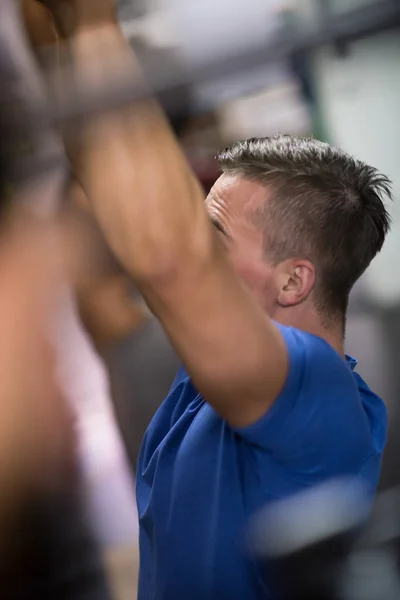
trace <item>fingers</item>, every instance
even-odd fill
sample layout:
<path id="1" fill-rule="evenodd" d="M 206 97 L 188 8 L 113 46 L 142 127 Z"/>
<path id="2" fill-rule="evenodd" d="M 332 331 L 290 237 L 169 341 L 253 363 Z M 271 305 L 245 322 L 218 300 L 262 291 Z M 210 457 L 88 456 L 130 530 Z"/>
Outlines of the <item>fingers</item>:
<path id="1" fill-rule="evenodd" d="M 57 39 L 56 31 L 54 27 L 52 15 L 51 14 L 44 5 L 35 0 L 23 0 L 21 5 L 22 15 L 28 36 L 34 48 L 38 48 L 56 43 Z"/>
<path id="2" fill-rule="evenodd" d="M 66 39 L 81 29 L 102 26 L 100 25 L 116 22 L 116 3 L 112 0 L 37 0 L 51 12 L 60 35 Z"/>

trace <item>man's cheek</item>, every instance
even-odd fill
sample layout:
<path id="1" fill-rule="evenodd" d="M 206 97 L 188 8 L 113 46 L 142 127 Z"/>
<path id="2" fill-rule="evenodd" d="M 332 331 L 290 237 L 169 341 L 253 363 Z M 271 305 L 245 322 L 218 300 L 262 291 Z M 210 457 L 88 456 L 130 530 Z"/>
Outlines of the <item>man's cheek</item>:
<path id="1" fill-rule="evenodd" d="M 230 254 L 230 257 L 235 271 L 241 279 L 246 285 L 252 289 L 259 283 L 258 270 L 252 261 L 248 259 Z"/>

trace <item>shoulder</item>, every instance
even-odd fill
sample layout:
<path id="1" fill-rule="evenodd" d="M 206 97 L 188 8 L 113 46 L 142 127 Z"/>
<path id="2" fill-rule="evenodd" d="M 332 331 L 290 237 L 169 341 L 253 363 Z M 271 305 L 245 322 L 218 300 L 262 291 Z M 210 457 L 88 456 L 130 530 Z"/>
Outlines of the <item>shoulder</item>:
<path id="1" fill-rule="evenodd" d="M 276 324 L 285 342 L 289 359 L 289 367 L 287 379 L 284 388 L 277 400 L 276 405 L 286 397 L 292 397 L 293 401 L 303 393 L 309 395 L 314 392 L 320 394 L 323 390 L 346 389 L 351 393 L 358 394 L 358 387 L 352 373 L 356 361 L 342 357 L 331 345 L 322 338 L 295 328 Z"/>
<path id="2" fill-rule="evenodd" d="M 325 340 L 323 338 L 308 332 L 296 328 L 283 325 L 276 322 L 274 324 L 280 332 L 290 353 L 294 353 L 304 359 L 306 358 L 310 359 L 323 358 L 323 360 L 329 359 L 335 362 L 338 358 L 341 365 L 343 363 L 343 359 L 337 351 Z"/>
<path id="3" fill-rule="evenodd" d="M 270 451 L 289 467 L 297 471 L 312 471 L 316 475 L 355 472 L 368 457 L 379 450 L 374 443 L 374 430 L 386 431 L 386 422 L 380 399 L 371 393 L 371 402 L 376 409 L 370 413 L 364 401 L 365 393 L 353 371 L 356 362 L 349 358 L 345 360 L 323 339 L 297 329 L 278 325 L 287 346 L 289 359 L 289 371 L 285 385 L 269 411 L 255 425 L 236 431 L 251 443 Z"/>
<path id="4" fill-rule="evenodd" d="M 366 417 L 362 397 L 363 389 L 354 372 L 357 361 L 350 356 L 343 357 L 327 342 L 322 338 L 294 328 L 279 326 L 281 333 L 285 340 L 289 358 L 289 370 L 286 383 L 271 411 L 292 411 L 294 416 L 301 421 L 308 414 L 321 417 L 325 416 L 327 426 L 331 418 L 340 419 L 356 417 L 364 421 Z"/>

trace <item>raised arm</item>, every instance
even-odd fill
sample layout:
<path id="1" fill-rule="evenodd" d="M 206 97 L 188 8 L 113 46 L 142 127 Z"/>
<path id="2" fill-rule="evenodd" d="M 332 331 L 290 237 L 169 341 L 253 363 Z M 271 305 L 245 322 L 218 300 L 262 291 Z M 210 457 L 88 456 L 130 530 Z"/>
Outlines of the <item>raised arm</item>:
<path id="1" fill-rule="evenodd" d="M 100 226 L 110 246 L 137 284 L 155 315 L 159 318 L 198 390 L 223 418 L 235 426 L 246 426 L 258 420 L 270 407 L 284 385 L 288 368 L 287 350 L 280 333 L 236 276 L 205 209 L 203 193 L 182 152 L 162 112 L 155 102 L 149 99 L 120 111 L 88 119 L 82 133 L 80 159 L 75 168 Z M 71 43 L 77 81 L 99 89 L 113 85 L 114 77 L 140 77 L 138 65 L 132 52 L 112 18 L 111 0 L 77 0 L 70 3 L 74 8 L 77 27 Z M 96 14 L 90 15 L 90 4 L 96 7 Z"/>

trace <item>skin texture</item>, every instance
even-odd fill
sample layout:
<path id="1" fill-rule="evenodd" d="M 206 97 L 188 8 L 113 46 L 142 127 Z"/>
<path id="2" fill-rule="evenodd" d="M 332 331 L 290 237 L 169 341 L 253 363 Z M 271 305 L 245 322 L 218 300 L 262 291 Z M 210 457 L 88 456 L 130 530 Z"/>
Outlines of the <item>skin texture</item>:
<path id="1" fill-rule="evenodd" d="M 253 293 L 265 310 L 270 314 L 273 309 L 273 269 L 264 261 L 262 246 L 262 231 L 251 222 L 251 215 L 261 204 L 265 200 L 266 190 L 249 182 L 244 182 L 232 177 L 223 177 L 218 180 L 211 190 L 206 200 L 206 206 L 211 219 L 221 238 L 235 270 Z"/>
<path id="2" fill-rule="evenodd" d="M 218 181 L 205 205 L 203 193 L 159 107 L 150 99 L 119 111 L 90 117 L 80 132 L 80 153 L 75 158 L 74 167 L 98 223 L 111 249 L 141 291 L 153 313 L 157 316 L 186 367 L 197 389 L 222 417 L 235 426 L 247 426 L 259 419 L 271 406 L 283 387 L 288 371 L 287 351 L 280 333 L 270 317 L 320 333 L 340 345 L 333 332 L 324 332 L 312 303 L 312 293 L 315 277 L 313 264 L 295 257 L 274 267 L 262 259 L 262 235 L 256 227 L 250 225 L 248 216 L 269 192 L 257 184 L 239 180 L 233 182 L 224 177 Z M 140 67 L 110 14 L 113 3 L 109 0 L 101 0 L 94 5 L 84 0 L 71 1 L 69 5 L 74 13 L 75 30 L 70 42 L 75 68 L 76 83 L 98 90 L 129 74 L 141 78 Z"/>
<path id="3" fill-rule="evenodd" d="M 224 174 L 216 182 L 206 200 L 206 206 L 211 219 L 224 245 L 235 270 L 269 316 L 280 323 L 309 331 L 326 339 L 339 353 L 343 353 L 343 340 L 340 326 L 328 330 L 322 325 L 314 304 L 313 291 L 315 283 L 315 267 L 310 261 L 299 258 L 295 258 L 283 262 L 278 265 L 273 265 L 267 260 L 263 233 L 263 224 L 254 218 L 255 211 L 268 203 L 270 192 L 265 185 L 236 176 Z M 267 222 L 264 227 L 269 227 Z"/>

